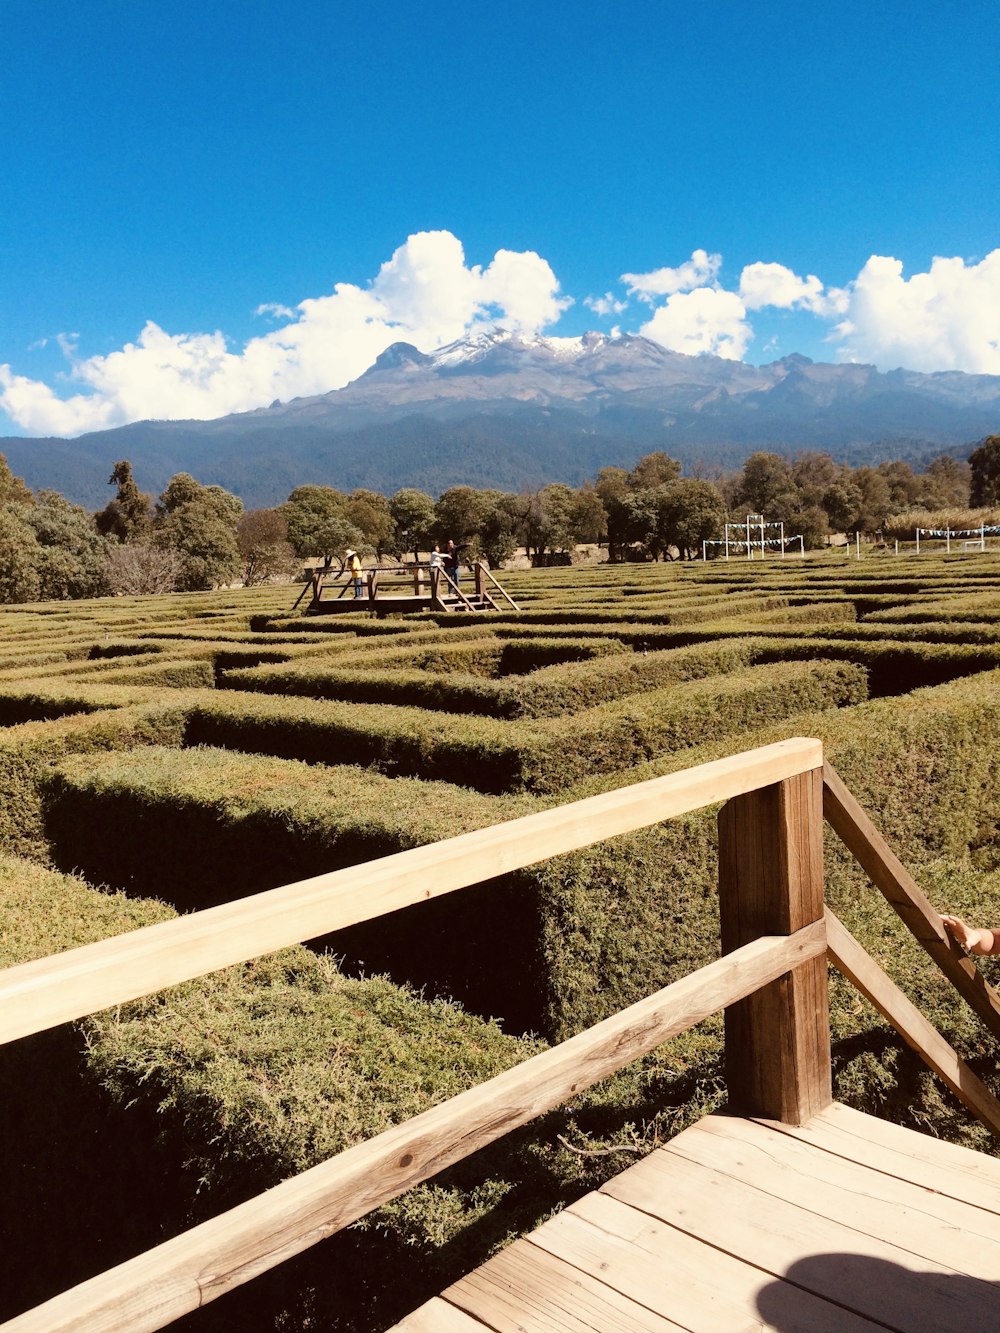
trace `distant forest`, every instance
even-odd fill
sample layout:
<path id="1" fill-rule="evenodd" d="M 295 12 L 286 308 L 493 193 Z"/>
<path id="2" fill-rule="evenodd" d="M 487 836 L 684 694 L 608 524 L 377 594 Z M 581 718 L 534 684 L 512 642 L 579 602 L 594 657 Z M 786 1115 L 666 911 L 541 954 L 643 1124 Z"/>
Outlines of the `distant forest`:
<path id="1" fill-rule="evenodd" d="M 237 582 L 252 585 L 290 576 L 308 559 L 342 564 L 348 549 L 370 559 L 422 558 L 435 543 L 460 542 L 468 559 L 481 557 L 497 568 L 521 548 L 536 563 L 565 558 L 581 543 L 606 543 L 610 561 L 696 558 L 704 542 L 718 539 L 726 522 L 759 513 L 811 548 L 821 547 L 837 532 L 912 534 L 913 527 L 993 521 L 962 512 L 1000 504 L 1000 436 L 990 436 L 973 450 L 967 463 L 945 453 L 918 470 L 905 460 L 853 467 L 818 451 L 804 451 L 791 458 L 762 450 L 752 454 L 739 470 L 716 477 L 683 475 L 681 464 L 661 451 L 646 454 L 631 468 L 605 467 L 577 488 L 558 482 L 518 493 L 463 485 L 449 487 L 437 499 L 416 488 L 403 488 L 388 496 L 364 487 L 346 493 L 324 485 L 296 485 L 282 505 L 251 510 L 222 486 L 201 484 L 185 471 L 174 475 L 157 499 L 139 489 L 128 460 L 118 460 L 107 483 L 115 491 L 104 507 L 92 513 L 49 488 L 33 492 L 0 455 L 0 600 L 10 602 L 207 589 Z"/>

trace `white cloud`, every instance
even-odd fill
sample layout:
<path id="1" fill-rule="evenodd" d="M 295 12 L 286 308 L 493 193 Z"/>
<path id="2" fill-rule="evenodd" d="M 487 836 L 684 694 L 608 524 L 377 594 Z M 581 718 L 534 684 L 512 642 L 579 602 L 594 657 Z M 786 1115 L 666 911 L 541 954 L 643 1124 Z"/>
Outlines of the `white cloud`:
<path id="1" fill-rule="evenodd" d="M 605 317 L 620 314 L 627 308 L 628 302 L 615 299 L 610 291 L 599 297 L 593 297 L 589 296 L 585 298 L 583 304 L 594 311 L 598 316 Z"/>
<path id="2" fill-rule="evenodd" d="M 559 285 L 549 264 L 534 251 L 518 252 L 499 250 L 488 268 L 479 277 L 478 301 L 485 307 L 502 311 L 495 321 L 503 326 L 525 332 L 535 332 L 557 320 L 572 303 L 572 299 L 558 296 Z M 479 269 L 472 271 L 479 276 Z"/>
<path id="3" fill-rule="evenodd" d="M 640 329 L 641 333 L 671 350 L 691 355 L 709 353 L 728 359 L 741 360 L 754 334 L 745 317 L 746 309 L 738 294 L 718 288 L 699 287 L 689 292 L 679 292 L 670 296 L 664 305 L 656 309 L 649 321 Z"/>
<path id="4" fill-rule="evenodd" d="M 871 255 L 850 288 L 845 319 L 834 329 L 833 340 L 841 343 L 841 358 L 870 362 L 885 370 L 897 367 L 926 371 L 953 369 L 976 373 L 1000 374 L 1000 249 L 994 250 L 978 263 L 967 263 L 961 258 L 934 258 L 928 271 L 904 279 L 902 262 L 894 258 Z"/>
<path id="5" fill-rule="evenodd" d="M 748 311 L 769 307 L 785 309 L 803 309 L 822 316 L 843 314 L 847 309 L 848 294 L 845 290 L 834 288 L 826 290 L 820 279 L 813 274 L 803 279 L 785 266 L 778 263 L 757 262 L 743 267 L 738 292 Z"/>
<path id="6" fill-rule="evenodd" d="M 279 302 L 266 302 L 257 306 L 254 312 L 255 316 L 267 316 L 276 319 L 293 319 L 295 313 L 293 309 Z"/>
<path id="7" fill-rule="evenodd" d="M 149 320 L 136 341 L 108 355 L 79 358 L 74 340 L 61 343 L 69 364 L 67 379 L 82 390 L 64 398 L 46 384 L 15 374 L 9 365 L 0 365 L 0 407 L 22 428 L 32 433 L 71 435 L 142 419 L 212 418 L 288 398 L 328 392 L 362 373 L 391 342 L 405 340 L 426 351 L 459 338 L 474 326 L 486 323 L 533 332 L 556 320 L 568 305 L 549 263 L 533 252 L 498 251 L 490 265 L 467 267 L 461 243 L 448 231 L 416 233 L 399 247 L 367 288 L 338 282 L 330 295 L 302 300 L 294 313 L 273 305 L 261 306 L 260 312 L 288 316 L 290 321 L 232 351 L 222 333 L 171 334 Z"/>
<path id="8" fill-rule="evenodd" d="M 629 293 L 651 302 L 655 297 L 685 292 L 714 283 L 722 263 L 722 256 L 718 254 L 709 254 L 703 249 L 696 249 L 689 260 L 675 268 L 664 267 L 646 274 L 624 273 L 621 279 L 627 286 Z"/>

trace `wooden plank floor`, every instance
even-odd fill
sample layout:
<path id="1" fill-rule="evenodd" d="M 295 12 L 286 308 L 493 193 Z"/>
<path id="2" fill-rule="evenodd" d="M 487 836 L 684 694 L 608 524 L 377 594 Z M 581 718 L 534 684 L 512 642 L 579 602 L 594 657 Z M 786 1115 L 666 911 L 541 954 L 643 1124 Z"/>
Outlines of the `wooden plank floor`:
<path id="1" fill-rule="evenodd" d="M 800 1128 L 720 1116 L 707 1118 L 511 1246 L 395 1326 L 402 1333 L 659 1333 L 679 1329 L 710 1333 L 765 1329 L 829 1333 L 886 1328 L 915 1333 L 996 1333 L 1000 1328 L 1000 1161 L 834 1105 Z"/>

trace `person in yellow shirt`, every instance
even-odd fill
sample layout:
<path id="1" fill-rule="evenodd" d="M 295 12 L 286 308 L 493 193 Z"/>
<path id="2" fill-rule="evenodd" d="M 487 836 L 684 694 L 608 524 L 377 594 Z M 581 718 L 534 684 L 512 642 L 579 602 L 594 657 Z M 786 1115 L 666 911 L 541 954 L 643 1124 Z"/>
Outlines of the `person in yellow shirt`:
<path id="1" fill-rule="evenodd" d="M 345 554 L 345 564 L 354 583 L 354 594 L 356 600 L 363 597 L 363 575 L 361 562 L 356 552 L 352 549 L 348 548 Z"/>

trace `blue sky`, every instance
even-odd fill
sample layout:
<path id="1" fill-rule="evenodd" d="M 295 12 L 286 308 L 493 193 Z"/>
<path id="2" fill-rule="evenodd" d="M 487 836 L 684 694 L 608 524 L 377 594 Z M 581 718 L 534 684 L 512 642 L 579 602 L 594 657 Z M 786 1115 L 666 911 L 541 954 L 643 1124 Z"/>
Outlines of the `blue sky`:
<path id="1" fill-rule="evenodd" d="M 998 160 L 1000 7 L 993 3 L 697 3 L 598 4 L 516 0 L 500 5 L 233 0 L 0 0 L 0 434 L 72 434 L 145 416 L 209 416 L 338 386 L 362 371 L 381 347 L 400 337 L 429 349 L 488 321 L 564 337 L 591 328 L 645 333 L 682 352 L 708 351 L 761 363 L 798 350 L 817 359 L 1000 373 L 1000 164 Z"/>

